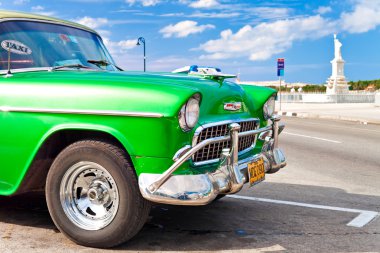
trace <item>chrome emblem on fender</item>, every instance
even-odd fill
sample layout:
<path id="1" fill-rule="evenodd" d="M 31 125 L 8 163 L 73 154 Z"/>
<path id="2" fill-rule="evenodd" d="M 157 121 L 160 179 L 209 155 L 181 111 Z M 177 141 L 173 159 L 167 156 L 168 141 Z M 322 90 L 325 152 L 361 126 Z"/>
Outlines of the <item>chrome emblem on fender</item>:
<path id="1" fill-rule="evenodd" d="M 236 111 L 241 109 L 241 102 L 235 102 L 233 103 L 224 103 L 224 110 L 231 111 Z"/>

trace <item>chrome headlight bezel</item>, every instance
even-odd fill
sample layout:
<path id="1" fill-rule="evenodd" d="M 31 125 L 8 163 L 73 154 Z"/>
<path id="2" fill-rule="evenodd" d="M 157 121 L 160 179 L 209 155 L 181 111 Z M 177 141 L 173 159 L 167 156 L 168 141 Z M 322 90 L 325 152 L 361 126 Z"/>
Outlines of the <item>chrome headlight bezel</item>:
<path id="1" fill-rule="evenodd" d="M 263 111 L 264 119 L 266 120 L 271 119 L 275 112 L 275 95 L 273 96 L 271 96 L 265 103 L 263 107 Z"/>
<path id="2" fill-rule="evenodd" d="M 198 122 L 200 110 L 200 94 L 196 94 L 187 100 L 187 101 L 182 107 L 178 114 L 179 124 L 181 128 L 184 132 L 188 132 L 196 126 Z"/>

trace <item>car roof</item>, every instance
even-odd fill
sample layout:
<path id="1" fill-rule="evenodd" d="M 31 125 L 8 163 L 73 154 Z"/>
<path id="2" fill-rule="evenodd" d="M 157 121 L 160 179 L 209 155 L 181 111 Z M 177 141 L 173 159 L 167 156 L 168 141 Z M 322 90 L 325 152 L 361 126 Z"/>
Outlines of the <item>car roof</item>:
<path id="1" fill-rule="evenodd" d="M 97 32 L 88 27 L 74 22 L 59 19 L 46 16 L 29 13 L 10 11 L 0 10 L 0 21 L 1 23 L 3 19 L 5 20 L 9 19 L 16 20 L 30 20 L 54 23 L 56 23 L 81 29 L 95 33 Z"/>

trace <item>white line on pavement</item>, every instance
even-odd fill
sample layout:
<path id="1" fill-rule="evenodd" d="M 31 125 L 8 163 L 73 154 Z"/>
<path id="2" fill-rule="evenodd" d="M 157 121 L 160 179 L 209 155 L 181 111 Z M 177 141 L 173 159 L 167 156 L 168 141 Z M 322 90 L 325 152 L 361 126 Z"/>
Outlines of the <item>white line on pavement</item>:
<path id="1" fill-rule="evenodd" d="M 324 141 L 340 144 L 342 143 L 342 142 L 334 140 L 326 139 L 324 138 L 316 137 L 305 135 L 292 133 L 284 131 L 283 133 L 286 134 L 296 136 L 307 138 L 319 140 Z"/>
<path id="2" fill-rule="evenodd" d="M 241 249 L 223 250 L 219 250 L 214 252 L 223 253 L 257 253 L 272 252 L 276 252 L 280 251 L 282 252 L 286 251 L 286 249 L 280 245 L 278 244 L 272 246 L 260 248 L 245 249 Z M 185 251 L 188 253 L 196 253 L 211 252 L 209 251 L 205 251 L 201 250 L 203 251 Z"/>
<path id="3" fill-rule="evenodd" d="M 377 212 L 365 210 L 345 208 L 329 206 L 303 203 L 288 201 L 270 199 L 253 197 L 237 195 L 227 195 L 228 198 L 242 199 L 263 202 L 279 204 L 311 208 L 327 210 L 346 212 L 355 213 L 359 213 L 359 215 L 348 223 L 347 222 L 347 226 L 359 227 L 363 227 L 380 214 Z"/>
<path id="4" fill-rule="evenodd" d="M 317 123 L 308 121 L 305 121 L 301 122 L 297 122 L 297 126 L 303 125 L 301 126 L 315 125 L 319 125 L 325 127 L 341 129 L 345 129 L 354 130 L 371 132 L 380 133 L 380 131 L 371 129 L 355 127 L 357 126 L 363 126 L 361 125 L 353 125 L 354 127 L 347 127 L 346 125 L 340 124 L 339 126 L 337 125 L 328 124 L 324 123 Z M 286 127 L 290 127 L 292 126 L 288 126 Z M 287 120 L 289 120 L 288 118 Z"/>

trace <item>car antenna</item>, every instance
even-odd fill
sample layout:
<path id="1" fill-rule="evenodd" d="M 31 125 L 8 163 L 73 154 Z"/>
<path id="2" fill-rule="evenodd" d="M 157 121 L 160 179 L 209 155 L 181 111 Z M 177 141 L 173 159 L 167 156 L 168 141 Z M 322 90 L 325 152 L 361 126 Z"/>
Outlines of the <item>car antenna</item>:
<path id="1" fill-rule="evenodd" d="M 11 70 L 11 51 L 9 47 L 8 49 L 8 70 L 6 76 L 5 74 L 5 78 L 11 77 L 13 76 Z"/>

